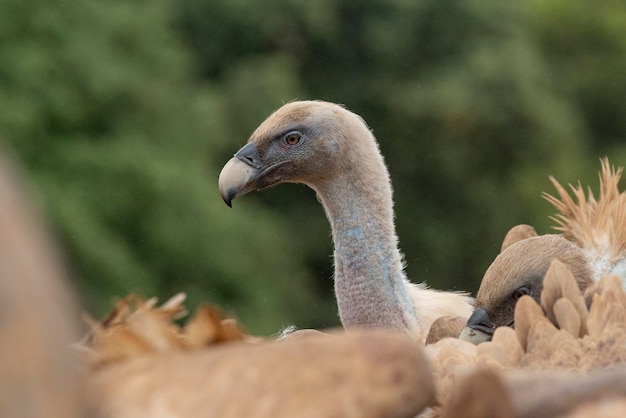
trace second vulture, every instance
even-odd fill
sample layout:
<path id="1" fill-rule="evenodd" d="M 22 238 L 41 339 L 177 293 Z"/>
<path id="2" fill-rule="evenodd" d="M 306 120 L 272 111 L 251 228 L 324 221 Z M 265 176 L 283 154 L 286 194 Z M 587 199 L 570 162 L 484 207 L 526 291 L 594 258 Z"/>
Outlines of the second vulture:
<path id="1" fill-rule="evenodd" d="M 407 280 L 395 230 L 392 191 L 389 174 L 375 138 L 363 119 L 339 105 L 320 101 L 299 101 L 286 104 L 271 115 L 257 128 L 248 141 L 223 168 L 219 178 L 219 188 L 222 198 L 230 206 L 233 199 L 250 192 L 286 182 L 305 184 L 315 190 L 331 224 L 334 246 L 335 290 L 341 321 L 345 328 L 366 327 L 377 327 L 412 333 L 424 341 L 433 321 L 442 315 L 466 318 L 471 314 L 473 301 L 467 294 L 455 292 L 443 292 L 430 289 L 424 284 L 413 284 Z"/>
<path id="2" fill-rule="evenodd" d="M 544 193 L 544 197 L 560 212 L 553 218 L 557 223 L 556 229 L 563 235 L 550 234 L 539 236 L 529 227 L 515 229 L 526 233 L 518 241 L 506 245 L 486 271 L 476 296 L 476 308 L 459 338 L 476 343 L 490 340 L 495 329 L 500 326 L 514 326 L 514 308 L 518 299 L 527 294 L 539 302 L 545 274 L 553 259 L 557 259 L 564 263 L 572 273 L 580 290 L 584 290 L 601 278 L 610 275 L 620 276 L 623 289 L 626 289 L 626 193 L 618 191 L 622 169 L 611 168 L 608 159 L 603 158 L 600 176 L 600 192 L 597 200 L 590 189 L 587 194 L 581 185 L 571 187 L 574 198 L 554 178 L 550 178 L 558 193 L 558 198 Z"/>

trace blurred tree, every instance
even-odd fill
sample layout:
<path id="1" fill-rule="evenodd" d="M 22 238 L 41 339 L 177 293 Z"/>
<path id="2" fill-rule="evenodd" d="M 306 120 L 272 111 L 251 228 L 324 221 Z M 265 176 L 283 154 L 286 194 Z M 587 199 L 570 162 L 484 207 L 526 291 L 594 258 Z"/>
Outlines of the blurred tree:
<path id="1" fill-rule="evenodd" d="M 188 292 L 192 306 L 202 300 L 218 303 L 237 314 L 253 332 L 270 333 L 291 322 L 323 326 L 325 319 L 322 315 L 311 321 L 303 307 L 319 304 L 315 293 L 307 290 L 308 276 L 297 254 L 290 253 L 292 237 L 280 229 L 279 216 L 259 207 L 247 207 L 232 216 L 217 194 L 216 180 L 219 169 L 212 157 L 232 135 L 230 126 L 225 125 L 219 88 L 208 86 L 199 89 L 190 76 L 190 56 L 171 29 L 172 2 L 83 1 L 69 5 L 64 1 L 26 2 L 7 0 L 0 5 L 0 63 L 0 94 L 3 110 L 0 115 L 0 133 L 12 146 L 31 175 L 34 190 L 47 211 L 85 290 L 85 303 L 99 315 L 111 305 L 112 298 L 131 292 L 164 298 L 180 291 Z M 327 310 L 330 322 L 337 318 L 332 307 Z M 256 254 L 268 248 L 261 258 Z"/>
<path id="2" fill-rule="evenodd" d="M 553 73 L 557 75 L 556 79 L 560 91 L 575 110 L 577 117 L 583 122 L 594 150 L 600 151 L 609 148 L 623 148 L 626 131 L 626 119 L 623 112 L 626 107 L 626 27 L 626 3 L 619 0 L 603 0 L 598 2 L 578 1 L 572 3 L 560 0 L 537 1 L 533 0 L 525 4 L 532 17 L 531 22 L 535 41 Z"/>

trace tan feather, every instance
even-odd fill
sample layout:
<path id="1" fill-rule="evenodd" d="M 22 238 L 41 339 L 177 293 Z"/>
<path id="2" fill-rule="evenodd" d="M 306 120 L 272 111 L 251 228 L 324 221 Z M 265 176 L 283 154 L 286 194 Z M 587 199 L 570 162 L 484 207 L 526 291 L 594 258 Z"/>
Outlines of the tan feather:
<path id="1" fill-rule="evenodd" d="M 569 269 L 559 260 L 554 259 L 552 262 L 544 279 L 544 288 L 541 294 L 541 304 L 547 316 L 554 324 L 558 324 L 553 308 L 555 306 L 558 299 L 563 298 L 568 300 L 579 315 L 580 329 L 576 336 L 586 334 L 586 329 L 587 309 L 583 298 L 575 279 Z"/>
<path id="2" fill-rule="evenodd" d="M 494 345 L 500 346 L 507 355 L 509 364 L 504 365 L 518 366 L 524 353 L 524 351 L 514 329 L 507 327 L 501 327 L 494 332 L 494 337 L 492 341 Z"/>
<path id="3" fill-rule="evenodd" d="M 569 332 L 574 338 L 585 335 L 581 332 L 582 320 L 579 313 L 574 306 L 571 301 L 565 298 L 561 298 L 557 300 L 553 306 L 553 312 L 557 323 L 560 329 Z"/>
<path id="4" fill-rule="evenodd" d="M 187 348 L 196 349 L 202 348 L 217 343 L 239 341 L 246 339 L 246 336 L 233 319 L 222 319 L 222 314 L 215 306 L 202 306 L 197 309 L 195 314 L 185 326 L 183 333 L 183 343 Z"/>
<path id="5" fill-rule="evenodd" d="M 530 330 L 535 324 L 535 323 L 544 318 L 544 314 L 540 306 L 529 296 L 523 296 L 517 303 L 515 310 L 515 331 L 521 346 L 526 351 L 528 346 L 528 342 Z"/>
<path id="6" fill-rule="evenodd" d="M 433 398 L 434 390 L 430 367 L 422 352 L 421 344 L 409 336 L 382 330 L 361 330 L 280 342 L 266 342 L 258 344 L 237 343 L 190 351 L 171 351 L 111 364 L 95 371 L 90 384 L 91 401 L 102 418 L 159 417 L 195 418 L 210 417 L 232 418 L 253 417 L 257 418 L 302 417 L 412 417 L 419 413 Z"/>
<path id="7" fill-rule="evenodd" d="M 462 378 L 452 389 L 452 394 L 443 414 L 447 418 L 515 418 L 515 412 L 510 397 L 508 389 L 498 374 L 489 370 L 478 370 Z"/>
<path id="8" fill-rule="evenodd" d="M 538 236 L 537 232 L 532 226 L 524 224 L 520 224 L 510 229 L 505 236 L 502 243 L 500 252 L 504 251 L 507 248 L 511 245 L 521 240 L 533 237 Z"/>
<path id="9" fill-rule="evenodd" d="M 542 370 L 547 369 L 550 362 L 550 356 L 553 352 L 551 347 L 554 339 L 559 330 L 546 318 L 542 317 L 531 326 L 528 334 L 526 351 L 521 363 L 522 367 L 538 370 Z"/>
<path id="10" fill-rule="evenodd" d="M 588 253 L 597 279 L 610 274 L 618 261 L 626 257 L 626 193 L 619 191 L 619 183 L 623 168 L 613 168 L 606 157 L 601 159 L 600 186 L 599 195 L 597 199 L 589 188 L 586 195 L 580 182 L 576 187 L 570 185 L 573 197 L 552 176 L 550 179 L 557 191 L 557 197 L 546 193 L 542 195 L 560 212 L 552 218 L 556 223 L 555 229 L 562 232 L 566 238 L 576 243 Z M 624 269 L 622 265 L 620 271 Z"/>
<path id="11" fill-rule="evenodd" d="M 626 410 L 626 397 L 606 397 L 609 399 L 604 399 L 594 402 L 587 402 L 577 407 L 567 415 L 567 418 L 623 418 Z"/>
<path id="12" fill-rule="evenodd" d="M 580 340 L 567 331 L 559 330 L 552 337 L 550 341 L 550 354 L 548 362 L 549 366 L 548 369 L 563 369 L 578 370 L 580 361 L 584 354 L 584 351 L 581 346 Z"/>
<path id="13" fill-rule="evenodd" d="M 441 413 L 441 406 L 447 404 L 447 398 L 451 391 L 459 375 L 471 371 L 476 362 L 477 354 L 477 346 L 468 342 L 452 338 L 444 338 L 435 343 L 425 346 L 425 352 L 430 361 L 432 367 L 435 386 L 436 399 L 431 406 L 437 415 Z"/>
<path id="14" fill-rule="evenodd" d="M 608 371 L 604 370 L 583 376 L 560 372 L 536 373 L 522 372 L 505 379 L 505 384 L 509 393 L 518 418 L 544 418 L 581 416 L 573 414 L 580 410 L 585 410 L 598 412 L 602 410 L 599 406 L 608 401 L 611 402 L 618 397 L 626 396 L 626 374 L 624 370 Z M 611 415 L 600 414 L 596 417 L 607 417 L 616 416 L 614 409 Z"/>
<path id="15" fill-rule="evenodd" d="M 626 307 L 626 294 L 622 290 L 622 286 L 621 281 L 619 277 L 615 275 L 610 275 L 601 279 L 596 282 L 591 286 L 585 290 L 584 295 L 585 303 L 588 308 L 591 306 L 592 301 L 595 294 L 602 294 L 607 291 L 611 291 L 617 293 L 615 294 L 621 295 L 620 299 L 623 305 Z"/>
<path id="16" fill-rule="evenodd" d="M 465 325 L 466 318 L 447 316 L 443 316 L 436 319 L 431 326 L 425 341 L 426 345 L 434 343 L 444 338 L 457 338 L 461 332 Z"/>
<path id="17" fill-rule="evenodd" d="M 514 330 L 508 327 L 501 327 L 497 329 L 492 341 L 481 344 L 477 346 L 477 364 L 483 364 L 493 369 L 518 367 L 524 353 Z M 500 365 L 496 368 L 493 363 L 487 359 L 495 360 Z"/>
<path id="18" fill-rule="evenodd" d="M 180 294 L 175 296 L 158 308 L 155 297 L 146 301 L 136 295 L 132 294 L 116 302 L 111 312 L 99 322 L 89 320 L 91 331 L 83 340 L 82 344 L 85 360 L 93 367 L 101 367 L 110 363 L 125 361 L 152 353 L 201 349 L 213 344 L 236 341 L 258 342 L 260 339 L 246 335 L 233 319 L 223 319 L 219 309 L 212 306 L 199 307 L 194 315 L 182 329 L 175 321 L 187 312 L 183 305 L 184 295 Z"/>
<path id="19" fill-rule="evenodd" d="M 590 335 L 594 338 L 599 338 L 602 333 L 617 329 L 626 327 L 626 311 L 622 305 L 618 294 L 613 291 L 607 291 L 600 294 L 595 294 L 589 312 L 589 317 L 587 321 Z"/>

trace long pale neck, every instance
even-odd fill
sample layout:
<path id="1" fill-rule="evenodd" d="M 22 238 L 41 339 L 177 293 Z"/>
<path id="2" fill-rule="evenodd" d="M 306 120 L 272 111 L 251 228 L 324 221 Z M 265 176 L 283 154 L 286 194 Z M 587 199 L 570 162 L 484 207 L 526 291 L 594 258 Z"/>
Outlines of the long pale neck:
<path id="1" fill-rule="evenodd" d="M 361 327 L 378 327 L 410 332 L 418 330 L 418 325 L 413 304 L 405 287 L 402 256 L 398 248 L 393 218 L 392 192 L 386 168 L 380 156 L 373 161 L 368 161 L 366 170 L 359 162 L 351 165 L 349 172 L 332 178 L 320 187 L 314 187 L 325 209 L 332 227 L 334 245 L 335 279 L 335 288 L 341 321 L 346 328 Z"/>

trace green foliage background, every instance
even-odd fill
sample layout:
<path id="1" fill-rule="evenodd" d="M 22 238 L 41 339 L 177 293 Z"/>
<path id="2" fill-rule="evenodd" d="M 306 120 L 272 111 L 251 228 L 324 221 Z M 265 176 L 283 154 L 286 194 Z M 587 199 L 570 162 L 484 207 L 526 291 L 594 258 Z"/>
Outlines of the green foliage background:
<path id="1" fill-rule="evenodd" d="M 607 154 L 617 166 L 626 163 L 626 2 L 615 0 L 539 0 L 502 2 L 494 0 L 350 0 L 306 2 L 290 0 L 115 0 L 104 2 L 93 0 L 3 0 L 0 4 L 0 135 L 21 163 L 36 201 L 42 206 L 72 266 L 86 309 L 101 316 L 116 297 L 135 292 L 164 299 L 179 291 L 188 293 L 191 307 L 202 301 L 217 303 L 236 315 L 252 333 L 270 334 L 289 324 L 304 327 L 327 327 L 339 324 L 332 292 L 332 252 L 329 227 L 312 191 L 299 185 L 285 185 L 235 201 L 235 209 L 229 209 L 220 201 L 216 185 L 220 167 L 268 114 L 282 104 L 295 99 L 321 99 L 342 103 L 368 120 L 379 140 L 394 181 L 398 230 L 410 277 L 438 288 L 475 291 L 508 228 L 519 223 L 533 223 L 541 233 L 549 232 L 551 208 L 539 197 L 542 190 L 550 191 L 549 173 L 563 181 L 597 185 L 598 158 Z"/>

